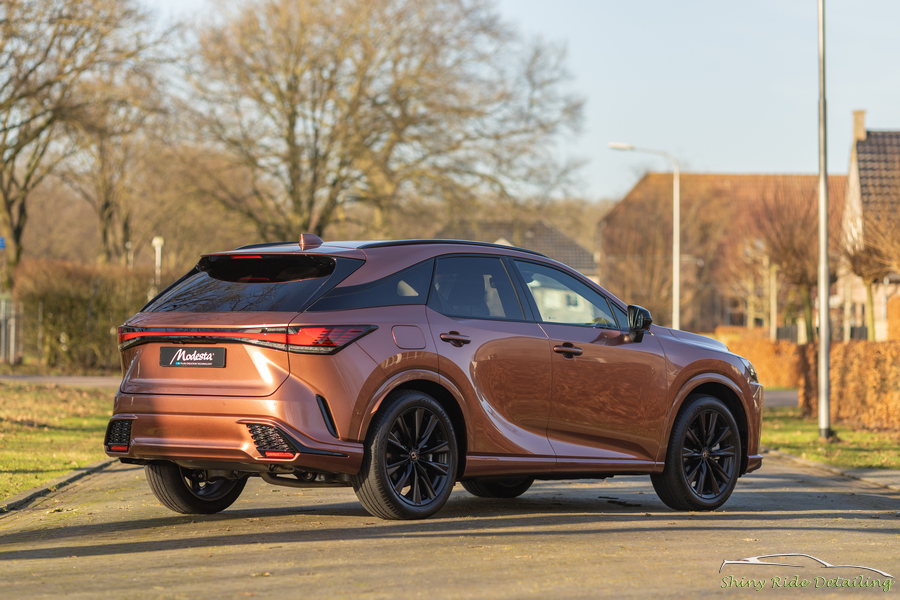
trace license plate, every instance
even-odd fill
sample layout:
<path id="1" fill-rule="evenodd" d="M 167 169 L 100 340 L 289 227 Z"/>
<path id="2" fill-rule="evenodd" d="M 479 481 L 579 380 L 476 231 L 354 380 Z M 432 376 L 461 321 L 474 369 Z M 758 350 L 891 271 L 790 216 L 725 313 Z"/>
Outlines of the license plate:
<path id="1" fill-rule="evenodd" d="M 198 347 L 164 347 L 160 349 L 160 366 L 169 367 L 225 367 L 226 348 Z"/>

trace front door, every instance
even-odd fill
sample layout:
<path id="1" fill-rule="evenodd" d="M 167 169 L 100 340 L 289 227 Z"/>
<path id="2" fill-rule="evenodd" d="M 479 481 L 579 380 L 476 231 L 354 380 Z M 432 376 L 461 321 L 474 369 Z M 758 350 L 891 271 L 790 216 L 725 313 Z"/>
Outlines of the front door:
<path id="1" fill-rule="evenodd" d="M 574 276 L 547 265 L 517 260 L 515 264 L 523 277 L 550 342 L 553 384 L 548 436 L 557 456 L 560 470 L 579 471 L 586 463 L 625 467 L 629 464 L 648 463 L 656 460 L 665 424 L 667 390 L 665 362 L 660 344 L 652 335 L 645 335 L 641 343 L 633 343 L 628 336 L 626 324 L 617 322 L 616 313 L 605 296 Z"/>

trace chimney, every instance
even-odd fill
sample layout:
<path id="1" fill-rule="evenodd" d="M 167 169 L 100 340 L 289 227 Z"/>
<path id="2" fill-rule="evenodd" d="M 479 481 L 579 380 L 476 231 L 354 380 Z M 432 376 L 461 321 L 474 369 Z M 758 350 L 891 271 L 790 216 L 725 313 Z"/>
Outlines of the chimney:
<path id="1" fill-rule="evenodd" d="M 865 127 L 865 118 L 866 110 L 857 110 L 853 111 L 854 125 L 853 137 L 854 141 L 865 141 L 867 134 Z"/>

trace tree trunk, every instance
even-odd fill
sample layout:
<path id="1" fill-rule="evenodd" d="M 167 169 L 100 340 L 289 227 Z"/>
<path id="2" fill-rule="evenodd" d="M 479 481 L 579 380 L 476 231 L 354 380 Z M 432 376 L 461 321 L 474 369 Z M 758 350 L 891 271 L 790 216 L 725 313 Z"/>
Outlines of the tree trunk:
<path id="1" fill-rule="evenodd" d="M 875 329 L 874 306 L 874 283 L 869 280 L 866 284 L 866 291 L 867 295 L 866 300 L 866 312 L 867 334 L 867 340 L 871 342 L 875 342 Z"/>
<path id="2" fill-rule="evenodd" d="M 813 318 L 812 287 L 807 285 L 802 285 L 800 288 L 801 297 L 804 313 L 805 325 L 807 337 L 807 343 L 813 343 L 817 337 Z"/>

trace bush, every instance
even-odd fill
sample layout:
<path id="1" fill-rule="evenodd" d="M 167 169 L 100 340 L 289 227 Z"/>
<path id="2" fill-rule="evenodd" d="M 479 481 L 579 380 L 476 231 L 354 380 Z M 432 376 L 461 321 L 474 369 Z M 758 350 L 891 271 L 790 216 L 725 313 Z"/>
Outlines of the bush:
<path id="1" fill-rule="evenodd" d="M 39 359 L 41 363 L 69 371 L 92 369 L 117 369 L 119 364 L 117 347 L 116 328 L 145 304 L 153 278 L 152 268 L 129 270 L 123 267 L 89 265 L 57 261 L 24 260 L 17 271 L 14 300 L 22 306 L 24 317 L 25 353 Z"/>
<path id="2" fill-rule="evenodd" d="M 730 351 L 746 358 L 753 364 L 758 374 L 760 382 L 764 387 L 795 388 L 799 386 L 800 380 L 798 365 L 800 357 L 797 350 L 797 345 L 786 340 L 772 341 L 768 338 L 768 333 L 761 328 L 751 329 L 740 327 L 729 327 L 719 326 L 712 336 L 727 345 Z"/>
<path id="3" fill-rule="evenodd" d="M 841 422 L 872 429 L 900 429 L 900 341 L 882 342 L 851 341 L 831 344 L 830 357 L 830 413 L 833 422 Z M 800 373 L 801 377 L 800 406 L 810 415 L 818 410 L 817 345 L 808 344 L 801 347 Z"/>

